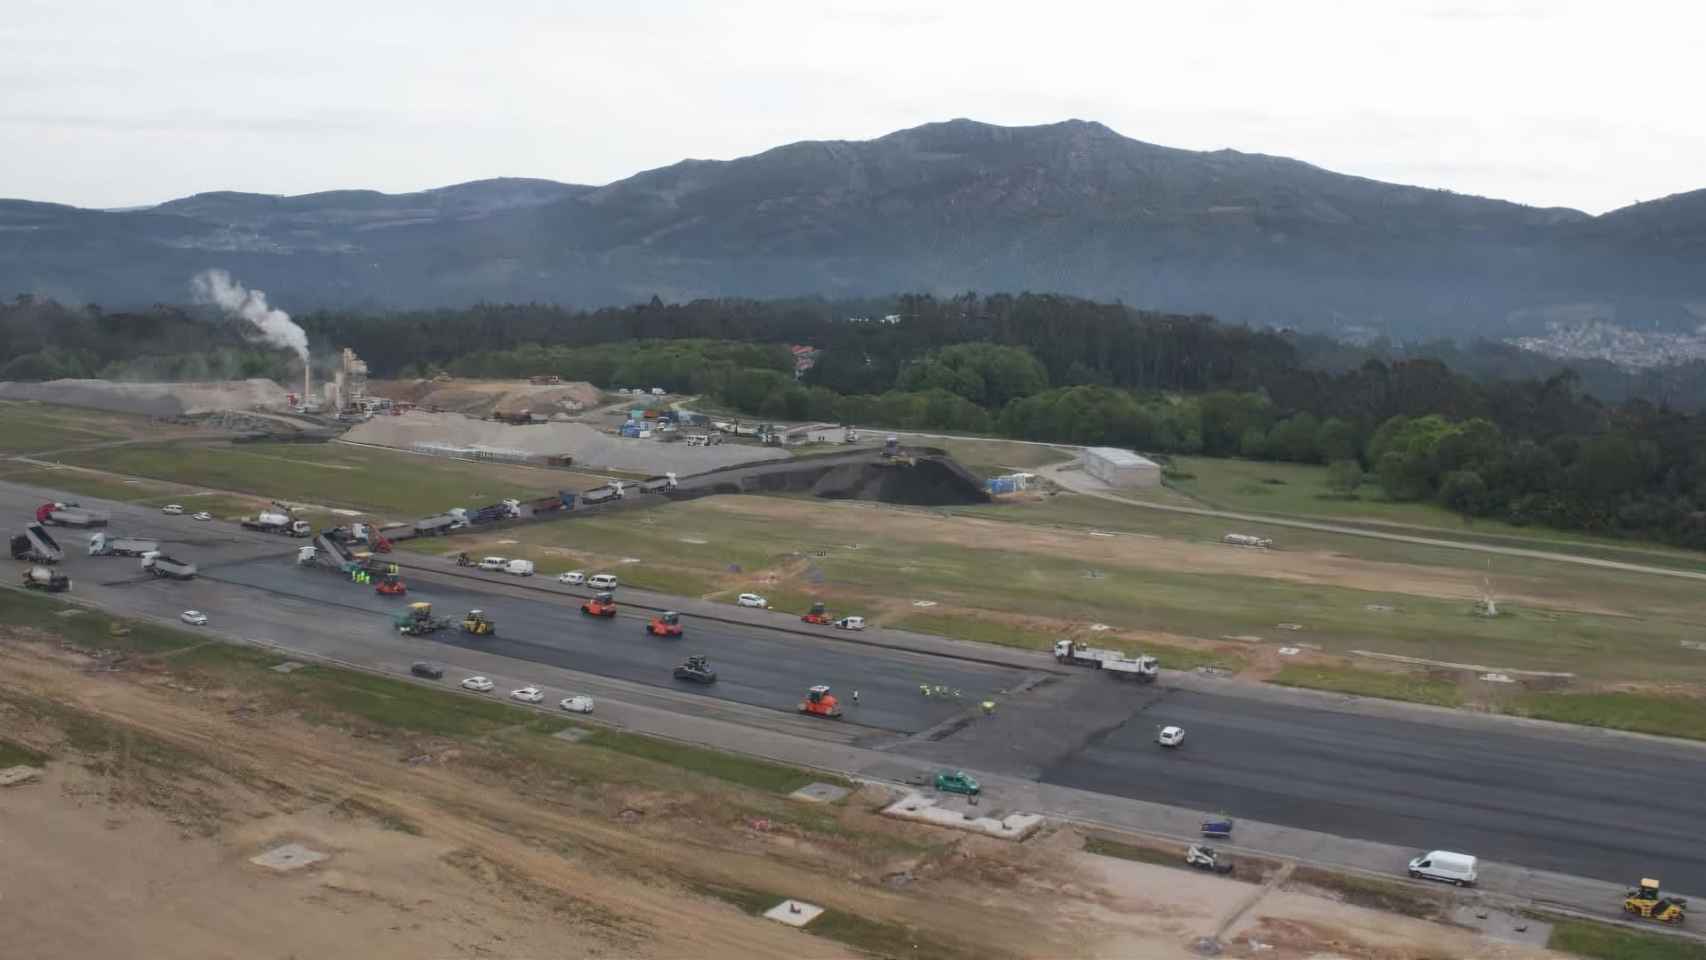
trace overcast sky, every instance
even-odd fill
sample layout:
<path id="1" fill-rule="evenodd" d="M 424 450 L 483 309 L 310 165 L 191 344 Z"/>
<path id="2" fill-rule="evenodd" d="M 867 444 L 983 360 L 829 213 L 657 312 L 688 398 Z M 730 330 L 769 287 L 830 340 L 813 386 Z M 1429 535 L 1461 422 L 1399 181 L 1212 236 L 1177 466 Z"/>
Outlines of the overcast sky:
<path id="1" fill-rule="evenodd" d="M 1229 148 L 1295 157 L 1339 172 L 1594 212 L 1706 186 L 1706 69 L 1701 52 L 1706 7 L 1692 2 L 1199 0 L 1157 2 L 812 0 L 542 2 L 403 0 L 289 1 L 6 0 L 0 31 L 0 195 L 105 207 L 145 204 L 216 188 L 287 194 L 339 188 L 405 191 L 494 176 L 532 176 L 597 185 L 686 157 L 729 159 L 799 139 L 862 139 L 953 116 L 1016 125 L 1091 118 L 1139 140 L 1192 149 Z"/>

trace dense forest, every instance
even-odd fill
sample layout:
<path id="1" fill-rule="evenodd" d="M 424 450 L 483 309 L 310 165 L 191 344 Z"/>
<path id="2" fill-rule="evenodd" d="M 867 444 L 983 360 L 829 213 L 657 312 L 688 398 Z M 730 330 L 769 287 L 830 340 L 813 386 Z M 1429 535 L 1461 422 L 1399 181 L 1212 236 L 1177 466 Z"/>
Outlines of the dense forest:
<path id="1" fill-rule="evenodd" d="M 550 373 L 609 386 L 654 386 L 700 394 L 757 417 L 983 433 L 1030 439 L 1125 446 L 1159 454 L 1202 454 L 1327 464 L 1341 496 L 1372 489 L 1398 500 L 1433 500 L 1466 515 L 1608 533 L 1623 532 L 1706 549 L 1706 417 L 1686 411 L 1706 395 L 1706 372 L 1698 363 L 1640 375 L 1596 366 L 1570 369 L 1499 344 L 1352 347 L 1325 339 L 1218 324 L 1210 317 L 1155 313 L 1064 296 L 966 296 L 948 300 L 916 295 L 866 302 L 716 300 L 582 312 L 532 305 L 379 314 L 315 313 L 300 319 L 317 351 L 352 345 L 379 375 L 409 377 L 445 370 L 463 377 L 510 377 Z M 0 379 L 100 376 L 146 377 L 279 376 L 294 359 L 252 343 L 227 320 L 172 307 L 118 314 L 21 299 L 0 309 Z M 817 364 L 796 378 L 790 343 L 817 348 Z"/>

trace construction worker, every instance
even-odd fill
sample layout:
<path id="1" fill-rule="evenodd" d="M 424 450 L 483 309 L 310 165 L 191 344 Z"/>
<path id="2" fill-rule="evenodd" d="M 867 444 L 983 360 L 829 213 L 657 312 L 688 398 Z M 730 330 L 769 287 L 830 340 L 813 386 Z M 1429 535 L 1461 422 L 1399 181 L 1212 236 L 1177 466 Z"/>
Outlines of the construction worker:
<path id="1" fill-rule="evenodd" d="M 920 684 L 920 691 L 925 697 L 929 697 L 931 694 L 931 688 L 926 684 Z"/>
<path id="2" fill-rule="evenodd" d="M 859 691 L 855 688 L 852 692 L 852 700 L 856 705 L 859 701 Z"/>
<path id="3" fill-rule="evenodd" d="M 980 705 L 983 713 L 987 716 L 992 715 L 995 708 L 995 702 L 990 700 L 985 700 Z"/>

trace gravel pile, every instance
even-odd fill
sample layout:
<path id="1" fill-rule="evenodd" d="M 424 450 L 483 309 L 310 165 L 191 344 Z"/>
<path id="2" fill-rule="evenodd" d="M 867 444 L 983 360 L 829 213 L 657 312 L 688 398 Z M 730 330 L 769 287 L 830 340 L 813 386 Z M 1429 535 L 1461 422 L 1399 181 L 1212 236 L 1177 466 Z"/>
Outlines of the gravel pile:
<path id="1" fill-rule="evenodd" d="M 228 410 L 281 409 L 286 407 L 286 391 L 273 381 L 258 379 L 203 382 L 130 382 L 89 379 L 65 379 L 42 382 L 0 382 L 0 399 L 31 400 L 64 405 L 133 413 L 166 418 Z"/>
<path id="2" fill-rule="evenodd" d="M 408 449 L 421 442 L 512 450 L 543 456 L 572 455 L 575 465 L 651 475 L 673 472 L 684 475 L 755 462 L 789 459 L 790 454 L 780 449 L 728 444 L 706 447 L 611 436 L 582 423 L 553 422 L 523 427 L 473 419 L 456 414 L 433 414 L 416 410 L 399 416 L 379 416 L 360 424 L 344 436 L 351 441 Z"/>

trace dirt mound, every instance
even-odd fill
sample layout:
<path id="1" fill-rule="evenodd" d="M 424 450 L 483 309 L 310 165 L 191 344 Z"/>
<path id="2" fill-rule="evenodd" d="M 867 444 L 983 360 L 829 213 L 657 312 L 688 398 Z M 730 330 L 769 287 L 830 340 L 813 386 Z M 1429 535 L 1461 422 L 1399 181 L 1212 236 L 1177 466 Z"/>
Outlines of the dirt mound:
<path id="1" fill-rule="evenodd" d="M 920 506 L 945 506 L 988 502 L 989 497 L 977 480 L 955 461 L 943 456 L 918 457 L 914 462 L 885 462 L 871 454 L 804 459 L 791 464 L 766 465 L 748 470 L 729 470 L 726 476 L 694 477 L 689 488 L 671 496 L 679 500 L 717 494 L 756 493 L 808 493 L 827 499 L 851 499 Z"/>
<path id="2" fill-rule="evenodd" d="M 281 409 L 287 407 L 286 391 L 273 381 L 255 378 L 246 380 L 201 382 L 127 382 L 92 379 L 65 379 L 42 382 L 0 382 L 0 399 L 27 400 L 168 418 L 230 410 Z"/>
<path id="3" fill-rule="evenodd" d="M 728 444 L 705 447 L 689 447 L 684 444 L 614 437 L 581 423 L 554 422 L 527 426 L 516 426 L 454 414 L 415 411 L 399 416 L 380 416 L 359 425 L 346 435 L 347 440 L 412 450 L 419 443 L 511 451 L 537 457 L 570 455 L 576 465 L 656 476 L 669 472 L 685 475 L 759 461 L 789 459 L 789 454 L 778 449 Z"/>
<path id="4" fill-rule="evenodd" d="M 414 381 L 369 381 L 369 394 L 413 402 L 424 407 L 483 417 L 497 411 L 512 412 L 524 409 L 547 416 L 557 413 L 577 413 L 597 405 L 602 393 L 590 383 L 575 382 L 552 385 L 534 385 L 511 380 L 494 381 L 458 380 L 443 382 L 418 380 Z"/>

